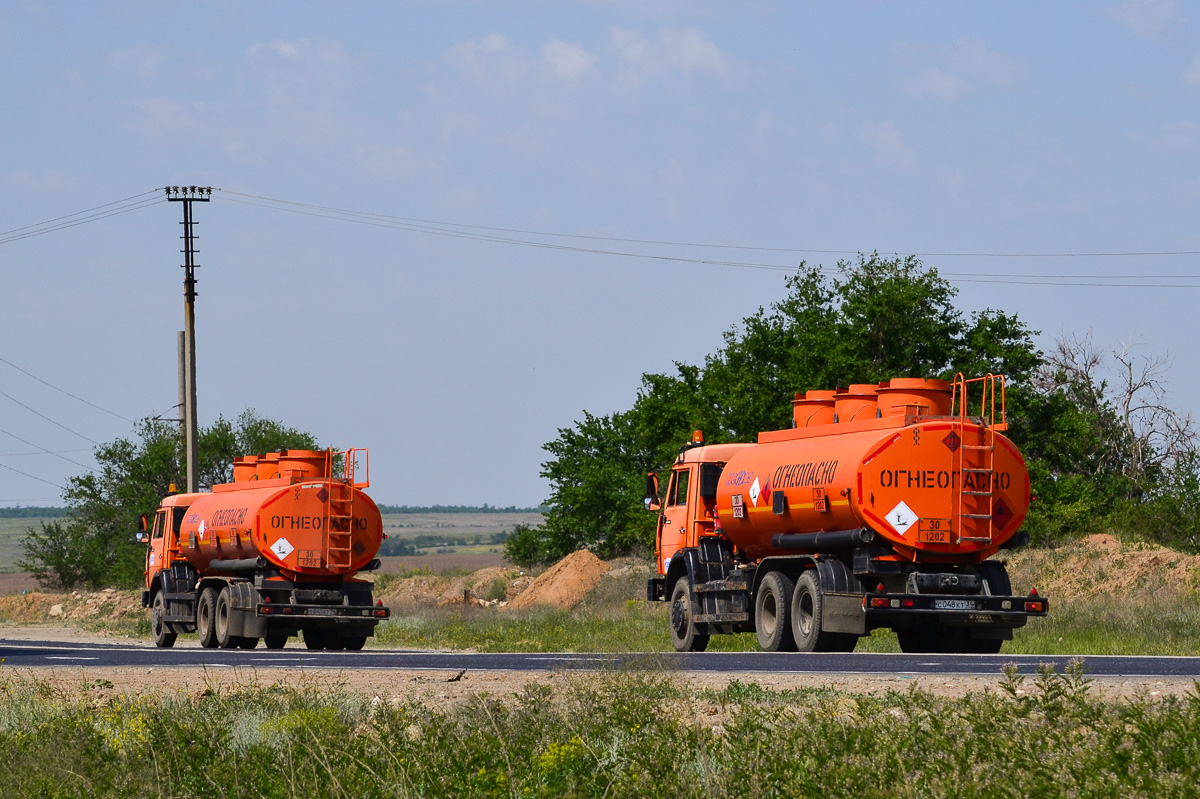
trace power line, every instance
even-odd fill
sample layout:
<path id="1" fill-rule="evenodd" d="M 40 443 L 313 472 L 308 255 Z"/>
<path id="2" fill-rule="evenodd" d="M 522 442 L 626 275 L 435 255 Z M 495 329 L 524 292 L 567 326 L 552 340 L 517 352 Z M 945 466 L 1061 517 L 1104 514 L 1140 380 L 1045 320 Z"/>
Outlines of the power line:
<path id="1" fill-rule="evenodd" d="M 218 189 L 223 199 L 238 203 L 303 215 L 432 235 L 510 245 L 632 258 L 721 266 L 793 272 L 799 265 L 697 258 L 572 245 L 501 236 L 474 231 L 485 231 L 549 237 L 683 247 L 807 254 L 860 255 L 862 251 L 734 245 L 597 236 L 516 229 L 429 220 L 296 202 L 235 191 Z M 955 282 L 1025 285 L 1127 288 L 1200 288 L 1200 275 L 1178 274 L 1165 275 L 1133 274 L 1111 275 L 951 272 L 939 270 L 939 274 Z M 1200 251 L 1180 250 L 1172 251 L 999 253 L 975 252 L 937 252 L 893 253 L 920 257 L 1041 258 L 1155 257 L 1200 255 Z M 1194 283 L 1158 283 L 1165 280 L 1188 280 Z M 820 266 L 825 273 L 833 271 Z"/>
<path id="2" fill-rule="evenodd" d="M 807 254 L 859 255 L 863 250 L 770 247 L 758 245 L 711 244 L 681 241 L 642 239 L 552 232 L 478 225 L 389 215 L 375 212 L 358 211 L 278 199 L 244 193 L 233 190 L 217 189 L 225 193 L 286 205 L 356 216 L 414 224 L 435 225 L 450 228 L 462 228 L 528 235 L 673 246 Z M 890 254 L 922 257 L 1046 258 L 1121 257 L 1178 256 L 1200 255 L 1200 249 L 1171 251 L 1087 252 L 1016 252 L 1010 253 L 988 252 L 897 252 Z"/>
<path id="3" fill-rule="evenodd" d="M 0 391 L 0 395 L 8 399 L 58 427 L 98 446 L 100 443 L 54 420 L 31 407 L 21 402 L 5 392 Z"/>
<path id="4" fill-rule="evenodd" d="M 96 409 L 120 419 L 132 423 L 136 421 L 115 412 L 104 408 L 54 385 L 33 374 L 0 356 L 0 362 L 4 363 L 31 378 L 56 391 Z"/>
<path id="5" fill-rule="evenodd" d="M 19 474 L 26 477 L 52 486 L 60 489 L 61 490 L 66 490 L 65 486 L 35 476 L 2 463 L 0 463 L 0 468 Z"/>
<path id="6" fill-rule="evenodd" d="M 33 447 L 46 454 L 48 454 L 80 467 L 90 472 L 94 471 L 94 468 L 52 451 L 20 437 L 6 430 L 0 429 L 0 432 L 13 438 L 20 442 Z"/>
<path id="7" fill-rule="evenodd" d="M 47 454 L 46 452 L 40 451 L 36 452 L 6 453 L 0 453 L 0 458 L 11 457 L 29 457 Z M 55 451 L 49 454 L 62 454 L 82 452 L 91 452 L 91 448 L 74 448 L 76 449 L 60 450 Z"/>
<path id="8" fill-rule="evenodd" d="M 164 201 L 162 197 L 157 195 L 158 189 L 148 191 L 99 206 L 30 225 L 24 226 L 0 233 L 0 244 L 5 244 L 61 230 L 142 209 Z M 157 196 L 145 198 L 152 193 Z"/>

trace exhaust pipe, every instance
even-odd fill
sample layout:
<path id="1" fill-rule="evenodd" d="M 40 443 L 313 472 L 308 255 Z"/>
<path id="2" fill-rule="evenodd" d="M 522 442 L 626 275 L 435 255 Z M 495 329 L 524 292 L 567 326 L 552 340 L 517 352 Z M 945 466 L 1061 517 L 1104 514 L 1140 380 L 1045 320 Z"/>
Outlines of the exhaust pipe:
<path id="1" fill-rule="evenodd" d="M 824 550 L 849 549 L 872 543 L 875 537 L 874 531 L 868 528 L 856 528 L 851 530 L 827 531 L 799 534 L 777 534 L 772 537 L 772 545 L 781 548 Z"/>

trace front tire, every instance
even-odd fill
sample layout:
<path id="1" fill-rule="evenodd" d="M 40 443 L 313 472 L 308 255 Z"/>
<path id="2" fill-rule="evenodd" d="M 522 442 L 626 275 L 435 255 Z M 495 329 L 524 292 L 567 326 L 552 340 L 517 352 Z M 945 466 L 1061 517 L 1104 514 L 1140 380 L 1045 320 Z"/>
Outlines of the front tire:
<path id="1" fill-rule="evenodd" d="M 215 621 L 217 597 L 217 592 L 212 586 L 203 588 L 197 601 L 196 616 L 197 632 L 201 646 L 205 648 L 216 648 L 218 644 L 215 626 Z"/>
<path id="2" fill-rule="evenodd" d="M 687 578 L 680 578 L 675 584 L 672 593 L 670 607 L 670 627 L 672 643 L 678 652 L 702 652 L 707 648 L 710 637 L 707 632 L 701 633 L 694 619 L 698 611 L 691 599 L 690 583 Z"/>
<path id="3" fill-rule="evenodd" d="M 755 628 L 760 647 L 767 652 L 796 651 L 796 644 L 791 617 L 792 596 L 795 586 L 790 577 L 780 571 L 774 571 L 767 574 L 760 583 L 755 604 Z"/>
<path id="4" fill-rule="evenodd" d="M 151 620 L 152 630 L 156 646 L 162 648 L 169 648 L 173 646 L 177 638 L 177 634 L 171 630 L 170 626 L 165 622 L 166 608 L 166 601 L 161 591 L 156 594 L 152 607 Z"/>

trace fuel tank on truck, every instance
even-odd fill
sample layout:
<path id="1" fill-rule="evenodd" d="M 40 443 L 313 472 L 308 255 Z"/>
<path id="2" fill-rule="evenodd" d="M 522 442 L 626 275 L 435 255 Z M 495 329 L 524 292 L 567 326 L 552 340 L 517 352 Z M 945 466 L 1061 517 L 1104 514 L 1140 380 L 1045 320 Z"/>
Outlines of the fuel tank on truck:
<path id="1" fill-rule="evenodd" d="M 374 501 L 352 479 L 329 478 L 330 453 L 293 450 L 267 456 L 239 458 L 234 465 L 234 483 L 214 485 L 212 493 L 194 495 L 183 519 L 179 536 L 180 553 L 202 574 L 219 569 L 222 561 L 263 558 L 266 566 L 280 570 L 291 580 L 343 580 L 368 565 L 378 552 L 383 539 L 382 517 Z"/>
<path id="2" fill-rule="evenodd" d="M 715 505 L 723 534 L 750 560 L 798 552 L 774 536 L 868 528 L 881 546 L 890 544 L 900 558 L 911 560 L 985 559 L 1020 529 L 1030 504 L 1030 484 L 1024 459 L 994 418 L 951 415 L 951 383 L 905 378 L 878 385 L 856 385 L 830 398 L 830 392 L 808 392 L 816 396 L 796 400 L 796 429 L 762 433 L 757 444 L 738 451 L 723 467 Z"/>

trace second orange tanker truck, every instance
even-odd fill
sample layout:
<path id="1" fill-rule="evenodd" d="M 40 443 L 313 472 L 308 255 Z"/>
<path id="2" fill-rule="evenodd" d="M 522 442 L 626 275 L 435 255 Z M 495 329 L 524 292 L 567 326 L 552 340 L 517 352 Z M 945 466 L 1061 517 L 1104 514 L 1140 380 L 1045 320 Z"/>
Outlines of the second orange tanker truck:
<path id="1" fill-rule="evenodd" d="M 938 381 L 906 378 L 796 396 L 793 429 L 761 433 L 757 443 L 705 446 L 700 432 L 682 449 L 670 473 L 665 502 L 660 500 L 657 474 L 647 475 L 647 506 L 659 512 L 656 552 L 659 576 L 648 581 L 648 599 L 669 602 L 671 637 L 678 651 L 704 650 L 712 634 L 755 631 L 764 651 L 853 651 L 859 638 L 880 626 L 895 629 L 904 652 L 995 653 L 1029 617 L 1047 613 L 1048 601 L 1036 593 L 1014 596 L 1004 562 L 994 559 L 1001 549 L 1024 543 L 1020 528 L 1031 502 L 1029 475 L 1021 454 L 1005 435 L 1004 378 L 992 375 L 974 380 Z"/>
<path id="2" fill-rule="evenodd" d="M 356 481 L 360 458 L 366 466 L 366 450 L 332 451 L 286 450 L 278 453 L 238 458 L 233 462 L 234 482 L 214 486 L 211 493 L 171 494 L 162 500 L 152 523 L 144 517 L 140 538 L 147 546 L 143 604 L 151 608 L 151 626 L 157 646 L 172 647 L 179 632 L 197 632 L 203 647 L 254 648 L 262 638 L 268 648 L 282 648 L 290 636 L 301 634 L 308 649 L 361 649 L 379 621 L 389 616 L 389 610 L 373 600 L 371 583 L 355 576 L 380 565 L 375 557 L 383 539 L 381 514 L 364 490 L 369 480 Z"/>

